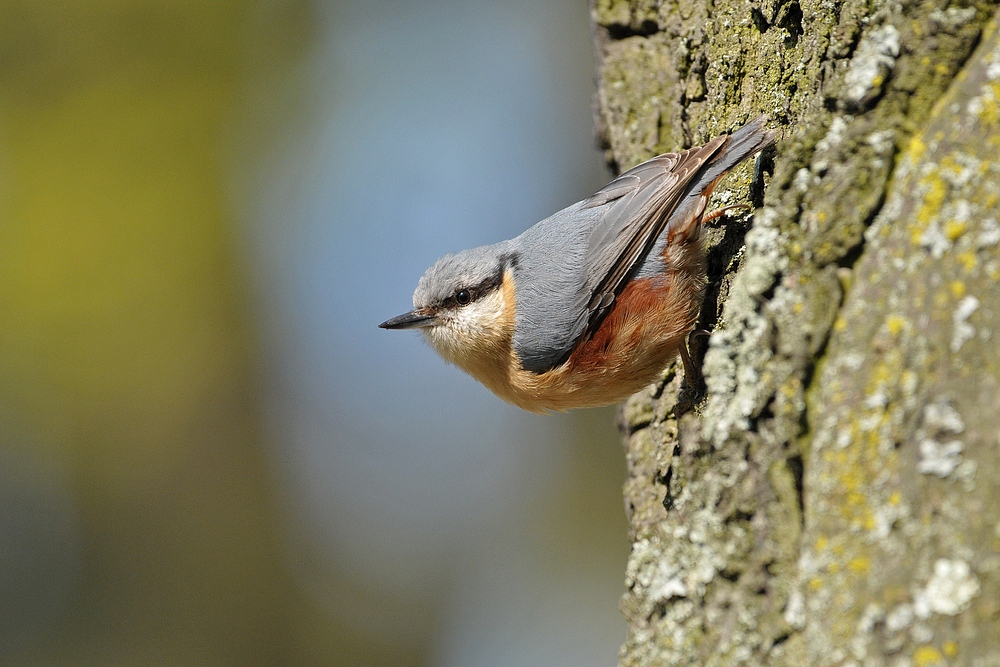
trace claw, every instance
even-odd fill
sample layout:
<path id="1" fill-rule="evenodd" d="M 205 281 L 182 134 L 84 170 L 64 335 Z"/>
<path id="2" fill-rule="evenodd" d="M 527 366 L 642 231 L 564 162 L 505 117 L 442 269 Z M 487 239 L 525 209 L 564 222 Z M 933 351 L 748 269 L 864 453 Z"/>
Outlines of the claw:
<path id="1" fill-rule="evenodd" d="M 710 222 L 727 214 L 731 211 L 737 209 L 749 210 L 752 207 L 746 203 L 739 203 L 737 204 L 729 205 L 711 212 L 706 215 L 702 218 L 702 224 Z"/>

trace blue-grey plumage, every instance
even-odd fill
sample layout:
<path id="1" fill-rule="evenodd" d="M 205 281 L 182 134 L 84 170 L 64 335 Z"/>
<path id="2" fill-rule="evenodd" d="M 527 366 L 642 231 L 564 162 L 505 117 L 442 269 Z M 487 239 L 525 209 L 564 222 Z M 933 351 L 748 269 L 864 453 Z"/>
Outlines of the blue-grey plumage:
<path id="1" fill-rule="evenodd" d="M 439 260 L 421 277 L 413 297 L 414 310 L 380 325 L 385 328 L 420 327 L 435 348 L 449 361 L 460 366 L 505 399 L 535 412 L 616 402 L 648 383 L 675 355 L 696 321 L 704 289 L 704 252 L 699 241 L 700 225 L 711 190 L 728 170 L 774 141 L 774 133 L 766 128 L 767 116 L 761 116 L 733 133 L 685 151 L 660 155 L 622 174 L 592 196 L 555 213 L 513 239 L 448 255 Z M 647 359 L 628 358 L 642 353 Z"/>

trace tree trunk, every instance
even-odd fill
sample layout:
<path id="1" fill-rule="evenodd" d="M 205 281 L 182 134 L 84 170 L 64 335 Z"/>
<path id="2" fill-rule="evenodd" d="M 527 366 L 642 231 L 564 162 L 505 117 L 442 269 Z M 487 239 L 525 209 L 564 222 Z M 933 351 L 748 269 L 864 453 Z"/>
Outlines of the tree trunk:
<path id="1" fill-rule="evenodd" d="M 620 413 L 630 472 L 625 488 L 632 544 L 622 609 L 630 626 L 621 665 L 894 665 L 1000 665 L 1000 355 L 992 336 L 1000 333 L 1000 52 L 995 2 L 946 6 L 946 2 L 744 0 L 597 0 L 593 12 L 599 60 L 598 124 L 610 164 L 624 169 L 659 152 L 695 145 L 767 111 L 781 137 L 761 207 L 749 218 L 710 230 L 710 287 L 700 326 L 713 331 L 702 357 L 708 394 L 693 402 L 679 372 L 668 370 L 660 384 L 630 399 Z M 719 204 L 752 199 L 749 164 L 720 187 Z"/>

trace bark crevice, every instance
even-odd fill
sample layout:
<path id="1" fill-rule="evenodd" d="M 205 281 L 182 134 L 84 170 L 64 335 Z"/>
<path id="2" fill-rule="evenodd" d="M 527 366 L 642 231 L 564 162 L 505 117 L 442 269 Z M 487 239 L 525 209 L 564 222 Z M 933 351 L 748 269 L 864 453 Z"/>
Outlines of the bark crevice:
<path id="1" fill-rule="evenodd" d="M 1000 309 L 992 284 L 1000 278 L 1000 169 L 995 156 L 1000 154 L 1000 49 L 991 20 L 996 2 L 960 7 L 846 0 L 842 2 L 664 3 L 601 1 L 593 7 L 595 26 L 657 24 L 655 33 L 602 42 L 597 107 L 609 161 L 626 168 L 656 153 L 699 143 L 766 110 L 783 135 L 763 198 L 747 165 L 717 191 L 718 206 L 753 199 L 761 205 L 753 215 L 708 230 L 711 279 L 699 327 L 715 330 L 702 352 L 708 393 L 699 404 L 684 403 L 682 376 L 669 369 L 659 384 L 628 400 L 621 414 L 630 474 L 625 489 L 633 546 L 622 609 L 630 625 L 621 665 L 732 665 L 941 664 L 997 664 L 1000 611 L 995 603 L 1000 570 L 990 521 L 1000 526 L 998 451 L 1000 372 L 988 346 Z M 947 589 L 952 597 L 928 599 Z"/>

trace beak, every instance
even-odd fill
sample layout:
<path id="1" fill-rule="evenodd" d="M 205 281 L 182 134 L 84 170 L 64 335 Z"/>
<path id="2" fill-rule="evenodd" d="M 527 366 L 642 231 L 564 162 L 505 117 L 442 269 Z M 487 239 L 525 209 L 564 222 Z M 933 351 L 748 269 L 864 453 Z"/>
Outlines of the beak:
<path id="1" fill-rule="evenodd" d="M 412 311 L 392 318 L 378 325 L 382 329 L 400 329 L 421 328 L 433 326 L 438 323 L 437 317 L 433 315 L 428 315 L 422 314 L 417 311 Z"/>

